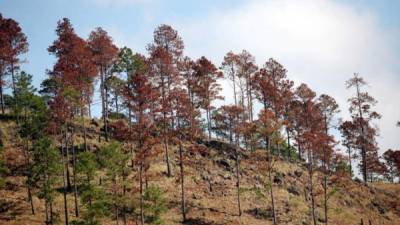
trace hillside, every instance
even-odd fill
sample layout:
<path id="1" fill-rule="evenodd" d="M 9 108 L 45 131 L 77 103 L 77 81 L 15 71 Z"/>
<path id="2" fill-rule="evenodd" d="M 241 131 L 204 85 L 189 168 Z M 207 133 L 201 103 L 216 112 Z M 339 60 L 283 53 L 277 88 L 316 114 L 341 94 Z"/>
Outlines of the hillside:
<path id="1" fill-rule="evenodd" d="M 267 180 L 267 173 L 264 168 L 265 160 L 265 151 L 245 152 L 242 157 L 241 166 L 241 197 L 243 213 L 240 219 L 237 215 L 236 194 L 235 162 L 231 147 L 227 144 L 217 141 L 203 142 L 205 152 L 188 155 L 185 166 L 186 176 L 185 180 L 188 212 L 188 220 L 186 224 L 200 225 L 247 224 L 251 225 L 272 224 L 271 215 L 270 199 L 265 184 Z M 366 224 L 387 225 L 396 225 L 400 223 L 400 185 L 379 183 L 366 187 L 359 182 L 352 180 L 345 176 L 341 177 L 332 174 L 328 182 L 330 188 L 329 211 L 329 223 L 342 225 L 353 224 L 360 224 L 361 218 Z M 32 216 L 26 193 L 25 178 L 20 172 L 23 161 L 23 156 L 14 131 L 15 124 L 9 120 L 3 118 L 0 123 L 1 137 L 4 144 L 3 156 L 10 170 L 6 180 L 6 187 L 0 191 L 0 224 L 27 225 L 43 224 L 44 218 L 44 204 L 34 195 L 34 202 L 36 214 Z M 303 225 L 310 224 L 310 214 L 307 184 L 309 178 L 303 162 L 288 162 L 275 155 L 276 159 L 273 188 L 276 200 L 278 224 L 294 224 Z M 165 164 L 161 155 L 152 162 L 148 172 L 150 175 L 148 185 L 155 185 L 160 187 L 167 202 L 167 212 L 161 216 L 166 224 L 181 224 L 180 201 L 178 148 L 171 145 L 170 155 L 172 159 L 173 177 L 168 178 L 165 174 Z M 323 203 L 321 175 L 318 171 L 315 175 L 315 186 L 318 223 L 323 224 Z M 91 123 L 88 136 L 90 148 L 94 151 L 106 142 L 97 141 L 99 128 Z M 63 198 L 60 189 L 52 209 L 59 218 L 59 225 L 63 220 Z M 132 186 L 131 191 L 127 196 L 133 204 L 138 201 L 137 192 L 133 191 L 139 186 L 136 177 L 131 176 L 127 179 Z M 73 206 L 73 193 L 68 193 L 69 213 L 72 221 L 74 215 Z M 102 224 L 116 224 L 112 217 L 102 218 Z M 128 224 L 136 224 L 132 216 Z M 102 173 L 97 173 L 97 183 Z M 100 186 L 106 186 L 106 180 Z M 123 224 L 121 219 L 118 224 Z M 186 147 L 191 143 L 185 143 Z"/>

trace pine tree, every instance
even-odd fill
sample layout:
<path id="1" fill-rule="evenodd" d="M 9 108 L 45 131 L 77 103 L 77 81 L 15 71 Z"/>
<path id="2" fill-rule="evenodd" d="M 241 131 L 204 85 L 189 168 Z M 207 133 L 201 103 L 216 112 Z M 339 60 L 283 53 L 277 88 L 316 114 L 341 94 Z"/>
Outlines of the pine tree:
<path id="1" fill-rule="evenodd" d="M 347 89 L 354 88 L 356 92 L 354 96 L 348 99 L 350 106 L 349 110 L 351 114 L 353 122 L 358 132 L 356 139 L 357 139 L 356 144 L 357 149 L 360 150 L 361 156 L 361 169 L 363 177 L 364 183 L 367 186 L 368 164 L 367 157 L 367 153 L 376 151 L 376 146 L 375 139 L 376 133 L 370 125 L 370 121 L 381 118 L 379 117 L 381 116 L 370 108 L 376 104 L 376 100 L 366 92 L 363 92 L 361 88 L 367 84 L 362 77 L 355 73 L 353 77 L 346 82 Z"/>
<path id="2" fill-rule="evenodd" d="M 276 118 L 273 111 L 266 109 L 262 109 L 258 116 L 258 129 L 257 131 L 261 139 L 263 139 L 264 144 L 267 154 L 267 162 L 268 180 L 268 184 L 270 187 L 270 195 L 272 207 L 273 220 L 273 224 L 276 225 L 277 221 L 276 209 L 274 192 L 273 183 L 274 163 L 275 161 L 273 157 L 272 150 L 272 146 L 277 145 L 281 140 L 280 134 L 279 130 L 281 130 L 282 122 Z"/>
<path id="3" fill-rule="evenodd" d="M 96 157 L 94 153 L 90 152 L 82 152 L 77 156 L 76 167 L 77 176 L 79 176 L 79 180 L 82 182 L 79 192 L 82 202 L 85 207 L 86 211 L 84 211 L 81 223 L 86 224 L 99 225 L 101 217 L 107 216 L 109 211 L 108 207 L 108 199 L 106 198 L 106 194 L 102 186 L 93 183 L 93 181 L 99 168 L 98 162 L 96 161 Z"/>
<path id="4" fill-rule="evenodd" d="M 206 116 L 208 132 L 208 138 L 211 139 L 211 111 L 214 107 L 212 106 L 212 102 L 218 99 L 224 99 L 219 93 L 222 89 L 219 83 L 218 84 L 218 79 L 222 78 L 223 74 L 216 68 L 213 63 L 203 56 L 197 60 L 194 69 L 197 82 L 196 91 L 200 99 L 200 107 L 206 111 Z"/>
<path id="5" fill-rule="evenodd" d="M 322 163 L 324 176 L 323 180 L 324 196 L 324 206 L 325 224 L 328 224 L 328 191 L 328 184 L 327 179 L 328 181 L 329 171 L 331 170 L 330 166 L 331 160 L 333 153 L 333 148 L 334 144 L 333 141 L 333 137 L 329 135 L 329 129 L 332 128 L 332 121 L 335 114 L 339 113 L 339 107 L 334 98 L 333 98 L 325 94 L 321 94 L 318 99 L 318 103 L 320 107 L 320 110 L 322 114 L 323 124 L 325 132 L 323 136 L 322 145 L 322 154 L 319 158 L 321 159 Z"/>
<path id="6" fill-rule="evenodd" d="M 155 121 L 153 121 L 154 116 L 153 115 L 154 111 L 153 104 L 159 96 L 150 82 L 150 81 L 146 75 L 146 70 L 136 72 L 128 82 L 124 91 L 124 97 L 130 108 L 136 122 L 133 124 L 132 131 L 133 131 L 131 139 L 136 141 L 136 160 L 139 167 L 140 202 L 140 216 L 141 224 L 143 225 L 145 217 L 144 212 L 144 199 L 143 180 L 143 176 L 150 163 L 150 159 L 158 152 L 154 151 L 156 140 L 152 133 L 155 129 Z"/>
<path id="7" fill-rule="evenodd" d="M 41 199 L 44 199 L 45 205 L 45 224 L 53 224 L 55 220 L 53 213 L 53 203 L 55 198 L 56 192 L 56 186 L 59 174 L 61 170 L 60 160 L 60 156 L 51 139 L 47 137 L 43 137 L 35 142 L 32 153 L 31 175 L 31 179 L 34 184 L 39 187 L 38 197 Z"/>
<path id="8" fill-rule="evenodd" d="M 32 84 L 32 75 L 26 73 L 23 71 L 19 74 L 17 74 L 15 82 L 15 94 L 13 100 L 13 113 L 18 121 L 17 128 L 19 134 L 22 139 L 22 143 L 26 167 L 28 199 L 31 205 L 32 214 L 35 214 L 32 197 L 32 191 L 33 183 L 31 177 L 32 170 L 31 169 L 31 143 L 33 143 L 42 136 L 46 125 L 46 108 L 44 102 L 39 96 L 35 95 L 36 90 Z"/>
<path id="9" fill-rule="evenodd" d="M 18 23 L 14 20 L 5 18 L 0 14 L 0 73 L 1 83 L 0 94 L 2 98 L 3 97 L 4 73 L 5 69 L 11 76 L 11 80 L 13 92 L 15 96 L 16 86 L 16 73 L 19 69 L 19 64 L 22 62 L 19 58 L 19 56 L 27 52 L 29 44 L 26 37 Z M 1 99 L 2 107 L 2 111 L 4 115 L 4 98 Z"/>
<path id="10" fill-rule="evenodd" d="M 148 49 L 150 56 L 150 71 L 153 81 L 160 93 L 159 101 L 160 109 L 162 116 L 161 120 L 163 143 L 164 145 L 165 157 L 167 168 L 167 175 L 170 176 L 172 175 L 169 157 L 169 152 L 168 147 L 170 139 L 169 133 L 169 129 L 174 126 L 174 116 L 170 104 L 171 91 L 175 88 L 181 86 L 181 78 L 179 72 L 179 62 L 181 59 L 183 53 L 184 45 L 182 40 L 177 31 L 170 26 L 164 24 L 155 29 L 153 37 L 153 43 L 148 45 Z"/>
<path id="11" fill-rule="evenodd" d="M 108 96 L 109 88 L 106 82 L 110 76 L 113 66 L 117 59 L 118 53 L 118 49 L 113 43 L 112 39 L 105 30 L 99 27 L 91 32 L 87 41 L 89 45 L 92 52 L 93 59 L 93 63 L 97 66 L 97 72 L 100 78 L 100 90 L 102 105 L 102 115 L 104 126 L 104 135 L 107 142 L 108 140 Z"/>
<path id="12" fill-rule="evenodd" d="M 126 190 L 125 184 L 125 180 L 128 174 L 129 169 L 127 166 L 128 159 L 128 155 L 124 152 L 121 145 L 117 142 L 114 141 L 100 149 L 99 156 L 99 160 L 101 167 L 105 169 L 108 177 L 111 182 L 112 198 L 112 203 L 115 210 L 115 218 L 118 224 L 120 211 L 121 207 L 124 220 L 126 222 L 125 209 L 125 198 L 124 194 Z M 120 191 L 122 188 L 122 193 Z"/>

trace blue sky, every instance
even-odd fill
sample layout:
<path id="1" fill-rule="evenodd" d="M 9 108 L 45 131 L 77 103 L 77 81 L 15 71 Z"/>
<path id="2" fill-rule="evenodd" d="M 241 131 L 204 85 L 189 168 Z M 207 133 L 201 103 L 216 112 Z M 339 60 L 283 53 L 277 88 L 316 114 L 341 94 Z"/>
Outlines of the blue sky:
<path id="1" fill-rule="evenodd" d="M 228 0 L 209 0 L 195 1 L 175 0 L 171 1 L 153 0 L 31 0 L 0 0 L 0 11 L 4 16 L 13 18 L 19 22 L 27 36 L 30 43 L 30 50 L 27 56 L 28 63 L 23 65 L 23 69 L 35 75 L 35 84 L 39 84 L 45 74 L 45 70 L 51 68 L 53 57 L 48 55 L 46 49 L 55 38 L 54 30 L 59 19 L 66 17 L 71 20 L 78 34 L 86 38 L 91 30 L 100 25 L 112 34 L 120 35 L 122 40 L 115 40 L 121 44 L 132 44 L 135 51 L 145 52 L 145 45 L 151 41 L 153 31 L 156 26 L 163 23 L 174 24 L 184 21 L 199 21 L 210 16 L 210 14 L 222 14 L 233 9 L 238 9 L 252 1 Z M 335 2 L 354 8 L 359 11 L 370 11 L 378 18 L 379 26 L 388 30 L 399 30 L 400 24 L 400 1 L 393 1 L 359 0 L 353 1 L 339 0 Z"/>
<path id="2" fill-rule="evenodd" d="M 257 62 L 261 66 L 270 56 L 277 59 L 288 68 L 288 76 L 298 84 L 304 82 L 308 84 L 320 94 L 327 93 L 336 98 L 342 109 L 340 117 L 348 118 L 348 106 L 346 100 L 353 92 L 344 88 L 344 83 L 354 72 L 358 72 L 370 82 L 368 90 L 379 102 L 376 108 L 384 116 L 376 124 L 380 129 L 381 135 L 378 140 L 382 150 L 400 147 L 399 128 L 395 127 L 396 120 L 400 120 L 400 103 L 396 97 L 400 96 L 400 16 L 400 1 L 382 0 L 357 0 L 353 1 L 341 0 L 279 0 L 205 0 L 199 1 L 126 0 L 0 0 L 0 11 L 4 17 L 11 17 L 20 23 L 30 42 L 30 49 L 26 57 L 28 61 L 21 68 L 34 75 L 34 82 L 37 87 L 45 76 L 46 69 L 51 69 L 55 57 L 49 55 L 46 49 L 56 37 L 54 31 L 58 20 L 68 16 L 80 37 L 86 38 L 93 28 L 100 26 L 106 29 L 120 48 L 125 45 L 144 54 L 146 45 L 151 42 L 153 30 L 157 25 L 165 23 L 174 26 L 183 38 L 186 46 L 185 53 L 193 58 L 205 55 L 219 65 L 225 53 L 231 50 L 238 52 L 242 49 L 246 49 L 256 56 Z M 228 101 L 233 100 L 230 85 L 223 81 L 224 95 Z"/>

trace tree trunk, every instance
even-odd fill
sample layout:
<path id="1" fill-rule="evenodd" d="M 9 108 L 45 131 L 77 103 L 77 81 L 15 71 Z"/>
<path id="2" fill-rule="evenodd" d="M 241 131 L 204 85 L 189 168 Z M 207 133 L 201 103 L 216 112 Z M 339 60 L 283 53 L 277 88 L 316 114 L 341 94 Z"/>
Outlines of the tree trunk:
<path id="1" fill-rule="evenodd" d="M 126 187 L 125 182 L 126 176 L 124 170 L 122 173 L 123 190 L 123 196 L 125 200 L 126 191 Z M 127 220 L 125 210 L 126 206 L 125 205 L 125 201 L 123 201 L 122 213 L 124 225 L 125 225 L 127 224 Z"/>
<path id="2" fill-rule="evenodd" d="M 169 160 L 169 153 L 168 140 L 166 134 L 164 134 L 164 145 L 165 153 L 167 168 L 167 176 L 170 177 L 172 176 Z"/>
<path id="3" fill-rule="evenodd" d="M 117 181 L 115 177 L 114 178 L 113 180 L 114 184 L 114 195 L 115 201 L 114 199 L 115 203 L 114 204 L 116 216 L 116 225 L 118 225 L 119 219 L 119 213 L 117 200 L 118 196 L 117 189 Z"/>
<path id="4" fill-rule="evenodd" d="M 46 225 L 50 224 L 50 222 L 48 212 L 48 203 L 46 199 L 45 201 L 45 205 L 44 203 L 45 207 L 45 223 Z"/>
<path id="5" fill-rule="evenodd" d="M 31 192 L 31 188 L 29 184 L 28 187 L 28 199 L 30 203 L 31 209 L 32 216 L 33 215 L 35 215 L 35 211 L 33 201 L 32 193 Z"/>
<path id="6" fill-rule="evenodd" d="M 207 121 L 208 131 L 208 138 L 211 139 L 211 126 L 210 115 L 210 111 L 207 107 L 206 112 Z"/>
<path id="7" fill-rule="evenodd" d="M 236 152 L 235 150 L 236 156 L 236 174 L 237 180 L 236 184 L 237 190 L 237 195 L 238 213 L 239 217 L 241 217 L 242 213 L 241 207 L 240 196 L 240 165 L 239 154 L 238 150 L 239 146 L 236 146 Z"/>
<path id="8" fill-rule="evenodd" d="M 164 111 L 163 114 L 163 138 L 165 154 L 166 161 L 167 167 L 167 176 L 170 177 L 171 175 L 171 170 L 169 160 L 169 155 L 168 144 L 169 140 L 167 134 L 167 112 Z"/>
<path id="9" fill-rule="evenodd" d="M 108 139 L 107 135 L 107 118 L 106 113 L 105 96 L 105 83 L 104 78 L 105 74 L 104 73 L 103 68 L 104 67 L 100 66 L 100 92 L 101 94 L 102 110 L 103 123 L 104 129 L 104 136 L 106 140 Z"/>
<path id="10" fill-rule="evenodd" d="M 180 167 L 181 185 L 181 207 L 183 222 L 187 221 L 186 220 L 186 213 L 185 200 L 184 183 L 184 173 L 183 156 L 183 150 L 181 141 L 179 141 L 179 153 Z"/>
<path id="11" fill-rule="evenodd" d="M 109 114 L 108 109 L 108 87 L 106 82 L 105 84 L 105 88 L 104 86 L 105 92 L 105 119 L 104 117 L 105 124 L 104 122 L 105 138 L 108 143 L 108 141 L 109 137 L 107 136 L 109 135 L 108 132 L 108 116 L 109 118 L 108 112 Z"/>
<path id="12" fill-rule="evenodd" d="M 350 177 L 352 177 L 352 167 L 351 152 L 351 147 L 349 146 L 347 146 L 348 150 L 349 161 L 349 165 L 350 169 L 349 167 L 350 171 L 349 170 L 350 173 Z"/>
<path id="13" fill-rule="evenodd" d="M 88 150 L 87 141 L 87 131 L 86 127 L 85 120 L 83 112 L 83 106 L 81 109 L 82 124 L 83 130 L 84 147 L 85 152 L 89 151 Z"/>
<path id="14" fill-rule="evenodd" d="M 315 202 L 313 188 L 313 166 L 312 159 L 313 161 L 310 150 L 308 150 L 308 159 L 309 163 L 308 167 L 309 173 L 309 185 L 311 200 L 311 211 L 313 223 L 315 225 L 317 225 L 316 221 L 315 210 Z"/>
<path id="15" fill-rule="evenodd" d="M 143 190 L 143 183 L 142 179 L 143 167 L 143 162 L 141 162 L 139 171 L 139 175 L 140 191 L 140 217 L 141 225 L 144 225 L 144 213 L 143 209 L 144 207 Z"/>
<path id="16" fill-rule="evenodd" d="M 53 219 L 54 221 L 53 216 L 53 206 L 52 202 L 49 203 L 50 213 L 50 224 L 52 225 L 53 223 Z"/>
<path id="17" fill-rule="evenodd" d="M 288 155 L 286 156 L 288 156 L 288 160 L 291 161 L 291 152 L 290 137 L 290 133 L 288 128 L 286 128 L 287 140 Z"/>
<path id="18" fill-rule="evenodd" d="M 69 223 L 68 218 L 68 214 L 67 197 L 67 193 L 66 176 L 67 176 L 66 171 L 66 167 L 68 168 L 68 164 L 66 165 L 65 160 L 63 143 L 61 140 L 61 152 L 63 168 L 63 193 L 64 207 L 65 225 L 68 225 Z M 67 148 L 67 141 L 65 136 L 65 140 L 66 150 Z M 63 139 L 63 135 L 61 132 L 61 139 Z"/>
<path id="19" fill-rule="evenodd" d="M 12 83 L 13 95 L 15 98 L 16 92 L 16 88 L 15 73 L 15 69 L 13 61 L 11 64 L 11 71 Z"/>
<path id="20" fill-rule="evenodd" d="M 78 199 L 77 195 L 78 193 L 77 188 L 77 184 L 76 167 L 76 150 L 74 146 L 74 130 L 72 127 L 71 141 L 73 156 L 73 178 L 74 184 L 73 182 L 74 188 L 74 194 L 75 212 L 75 216 L 78 217 L 79 217 Z"/>
<path id="21" fill-rule="evenodd" d="M 1 83 L 0 88 L 0 96 L 1 106 L 1 110 L 3 115 L 5 114 L 4 101 L 3 90 L 3 86 Z M 0 82 L 2 82 L 2 78 L 0 78 Z"/>
<path id="22" fill-rule="evenodd" d="M 272 170 L 272 152 L 270 144 L 270 141 L 267 136 L 266 139 L 267 146 L 268 162 L 268 176 L 271 187 L 270 193 L 272 210 L 273 216 L 273 225 L 276 225 L 277 223 L 277 221 L 275 209 L 275 201 L 273 191 L 273 187 Z"/>
<path id="23" fill-rule="evenodd" d="M 67 189 L 69 192 L 72 188 L 70 176 L 69 165 L 70 161 L 69 156 L 69 146 L 68 148 L 69 140 L 67 135 L 68 131 L 68 126 L 67 129 L 65 133 L 66 147 L 66 173 L 67 185 Z"/>
<path id="24" fill-rule="evenodd" d="M 118 96 L 119 95 L 115 94 L 115 99 L 116 109 L 116 113 L 119 114 L 119 107 L 118 100 Z"/>
<path id="25" fill-rule="evenodd" d="M 327 176 L 325 173 L 324 180 L 324 208 L 325 220 L 325 224 L 327 225 L 328 223 L 328 214 L 327 199 Z"/>

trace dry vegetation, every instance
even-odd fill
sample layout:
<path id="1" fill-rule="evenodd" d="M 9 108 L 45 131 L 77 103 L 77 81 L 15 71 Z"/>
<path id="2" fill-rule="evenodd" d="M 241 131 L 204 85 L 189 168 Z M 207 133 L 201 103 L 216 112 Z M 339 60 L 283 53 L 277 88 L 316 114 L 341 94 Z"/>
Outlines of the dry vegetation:
<path id="1" fill-rule="evenodd" d="M 265 158 L 263 149 L 252 153 L 245 153 L 241 164 L 242 170 L 241 177 L 242 194 L 241 196 L 243 215 L 239 218 L 237 214 L 234 161 L 228 149 L 220 148 L 215 148 L 211 146 L 202 154 L 193 154 L 186 159 L 186 193 L 188 205 L 188 224 L 249 224 L 253 225 L 272 224 L 270 202 L 268 191 L 263 184 L 267 181 L 266 172 L 264 168 Z M 329 220 L 331 224 L 345 225 L 350 224 L 359 224 L 362 218 L 366 224 L 370 220 L 371 224 L 382 225 L 399 225 L 400 217 L 400 188 L 398 184 L 376 183 L 368 187 L 346 177 L 338 177 L 334 175 L 329 178 L 330 190 L 332 194 L 329 200 Z M 278 157 L 275 165 L 274 186 L 277 209 L 278 224 L 310 224 L 309 198 L 307 200 L 307 173 L 303 162 L 289 162 Z M 32 216 L 26 194 L 25 176 L 18 174 L 6 178 L 7 183 L 5 189 L 0 191 L 0 224 L 30 225 L 43 224 L 44 212 L 43 203 L 35 196 L 34 201 L 36 214 Z M 178 178 L 178 155 L 176 146 L 171 146 L 173 159 L 171 163 L 174 176 L 169 178 L 165 174 L 165 163 L 161 155 L 153 161 L 149 170 L 149 185 L 153 184 L 161 187 L 167 200 L 168 211 L 162 216 L 166 224 L 181 224 L 180 203 L 180 192 Z M 5 147 L 4 154 L 8 167 L 18 172 L 18 165 L 22 165 L 22 157 L 12 131 L 13 123 L 4 120 L 0 122 L 2 133 L 2 137 Z M 316 194 L 317 215 L 321 224 L 323 219 L 323 209 L 322 184 L 318 181 L 315 186 Z M 62 194 L 58 193 L 53 209 L 62 223 L 63 207 Z M 95 149 L 105 143 L 98 143 L 97 133 L 89 133 L 91 148 Z M 73 196 L 71 192 L 68 197 L 70 219 L 73 220 Z M 133 191 L 138 185 L 137 178 L 130 176 L 129 180 Z M 134 193 L 129 195 L 133 204 L 138 203 L 138 195 Z M 109 218 L 102 220 L 102 224 L 116 224 L 115 220 Z M 321 173 L 316 173 L 315 177 L 317 181 Z M 91 126 L 92 131 L 96 131 L 96 126 Z M 135 224 L 134 220 L 130 220 L 130 224 Z"/>

